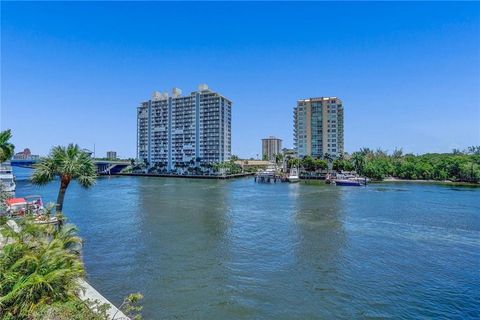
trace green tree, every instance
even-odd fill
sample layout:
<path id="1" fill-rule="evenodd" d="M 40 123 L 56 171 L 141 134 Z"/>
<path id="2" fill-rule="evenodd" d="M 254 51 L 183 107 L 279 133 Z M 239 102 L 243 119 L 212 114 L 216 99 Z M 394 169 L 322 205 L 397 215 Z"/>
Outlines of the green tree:
<path id="1" fill-rule="evenodd" d="M 314 162 L 314 166 L 315 170 L 326 170 L 328 168 L 328 164 L 326 160 L 319 159 L 315 159 Z"/>
<path id="2" fill-rule="evenodd" d="M 301 161 L 301 165 L 307 172 L 311 172 L 315 170 L 315 160 L 313 157 L 309 156 L 305 156 Z"/>
<path id="3" fill-rule="evenodd" d="M 66 147 L 57 146 L 53 148 L 48 157 L 41 160 L 35 165 L 33 174 L 31 179 L 34 184 L 43 185 L 52 181 L 55 177 L 59 177 L 60 181 L 60 186 L 57 199 L 56 210 L 58 212 L 62 211 L 66 191 L 71 181 L 76 180 L 83 188 L 88 188 L 94 185 L 97 176 L 96 167 L 91 158 L 88 154 L 80 150 L 78 145 L 71 144 Z"/>
<path id="4" fill-rule="evenodd" d="M 468 153 L 474 155 L 480 155 L 480 146 L 472 146 L 468 147 Z"/>
<path id="5" fill-rule="evenodd" d="M 13 144 L 9 142 L 12 137 L 11 130 L 0 131 L 0 163 L 1 163 L 12 158 L 14 154 L 14 146 Z"/>
<path id="6" fill-rule="evenodd" d="M 361 152 L 354 152 L 352 156 L 353 165 L 355 169 L 356 172 L 360 174 L 363 174 L 363 170 L 365 163 L 365 155 Z"/>
<path id="7" fill-rule="evenodd" d="M 298 168 L 301 164 L 301 160 L 297 158 L 290 158 L 287 163 L 289 168 Z"/>
<path id="8" fill-rule="evenodd" d="M 337 171 L 341 171 L 345 170 L 344 167 L 344 161 L 339 159 L 335 159 L 333 162 L 333 170 Z"/>
<path id="9" fill-rule="evenodd" d="M 276 154 L 275 157 L 275 162 L 278 166 L 281 162 L 282 163 L 284 156 L 283 158 L 283 154 Z"/>
<path id="10" fill-rule="evenodd" d="M 6 245 L 0 253 L 0 318 L 24 319 L 41 307 L 59 301 L 67 301 L 75 299 L 79 286 L 76 279 L 84 275 L 83 267 L 78 253 L 69 249 L 75 235 L 70 233 L 72 229 L 68 229 L 68 237 L 63 233 L 51 233 L 45 225 L 37 225 L 27 218 L 21 225 L 21 229 L 14 242 Z"/>

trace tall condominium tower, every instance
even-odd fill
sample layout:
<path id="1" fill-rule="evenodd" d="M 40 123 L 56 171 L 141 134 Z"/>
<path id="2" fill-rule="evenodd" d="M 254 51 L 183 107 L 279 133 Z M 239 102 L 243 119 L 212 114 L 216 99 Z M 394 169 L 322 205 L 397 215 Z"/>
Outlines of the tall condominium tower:
<path id="1" fill-rule="evenodd" d="M 218 93 L 212 91 L 205 85 L 200 85 L 198 90 L 186 96 L 182 96 L 180 89 L 174 88 L 171 96 L 166 93 L 154 92 L 151 99 L 140 104 L 137 111 L 137 158 L 147 160 L 150 165 L 160 164 L 170 171 L 188 166 L 198 165 L 202 163 L 214 163 L 229 160 L 231 153 L 231 110 L 232 102 Z"/>
<path id="2" fill-rule="evenodd" d="M 333 97 L 318 97 L 298 100 L 297 105 L 294 109 L 294 144 L 297 156 L 301 157 L 309 155 L 315 157 L 321 157 L 327 154 L 333 157 L 337 157 L 344 153 L 344 115 L 342 102 L 339 98 Z"/>
<path id="3" fill-rule="evenodd" d="M 270 137 L 263 139 L 262 140 L 262 158 L 269 160 L 273 160 L 275 159 L 275 155 L 281 154 L 282 152 L 282 140 L 271 136 Z"/>

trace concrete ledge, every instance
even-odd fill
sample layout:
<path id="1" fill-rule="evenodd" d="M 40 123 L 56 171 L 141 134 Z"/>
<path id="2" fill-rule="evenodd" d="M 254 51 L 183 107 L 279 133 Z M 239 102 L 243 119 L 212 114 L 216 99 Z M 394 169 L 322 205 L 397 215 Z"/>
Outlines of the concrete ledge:
<path id="1" fill-rule="evenodd" d="M 89 284 L 83 279 L 78 279 L 79 283 L 83 289 L 79 292 L 78 297 L 83 301 L 89 300 L 93 302 L 98 302 L 98 304 L 106 304 L 111 306 L 107 311 L 107 314 L 110 320 L 130 320 L 130 318 L 128 317 L 121 311 L 103 296 Z"/>

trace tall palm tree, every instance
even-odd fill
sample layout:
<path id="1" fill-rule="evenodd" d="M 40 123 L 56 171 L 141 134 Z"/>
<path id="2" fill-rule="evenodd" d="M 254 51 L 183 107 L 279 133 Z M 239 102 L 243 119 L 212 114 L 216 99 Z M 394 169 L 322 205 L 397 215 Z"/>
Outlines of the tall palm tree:
<path id="1" fill-rule="evenodd" d="M 11 131 L 11 130 L 0 131 L 0 163 L 5 161 L 11 158 L 14 154 L 14 145 L 9 142 L 12 136 Z"/>
<path id="2" fill-rule="evenodd" d="M 81 150 L 78 145 L 70 144 L 67 147 L 57 146 L 52 149 L 49 156 L 43 159 L 34 166 L 35 170 L 31 179 L 34 184 L 43 185 L 55 179 L 55 177 L 59 177 L 60 181 L 60 186 L 56 206 L 56 212 L 62 211 L 66 191 L 71 181 L 76 180 L 83 188 L 88 188 L 94 185 L 97 175 L 95 165 L 89 155 Z"/>

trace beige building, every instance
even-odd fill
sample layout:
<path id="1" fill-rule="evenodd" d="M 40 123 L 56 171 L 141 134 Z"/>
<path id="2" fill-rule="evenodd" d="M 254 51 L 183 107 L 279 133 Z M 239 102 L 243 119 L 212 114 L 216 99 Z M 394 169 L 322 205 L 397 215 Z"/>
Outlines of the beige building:
<path id="1" fill-rule="evenodd" d="M 282 140 L 271 136 L 270 137 L 263 139 L 262 140 L 262 159 L 266 159 L 271 161 L 275 160 L 275 155 L 281 154 L 282 152 Z"/>
<path id="2" fill-rule="evenodd" d="M 269 161 L 257 160 L 236 160 L 234 163 L 241 166 L 243 170 L 251 170 L 266 169 L 270 164 L 270 162 Z"/>
<path id="3" fill-rule="evenodd" d="M 318 97 L 298 100 L 297 105 L 294 109 L 294 145 L 298 158 L 309 155 L 315 157 L 321 157 L 327 154 L 333 157 L 337 157 L 344 153 L 344 111 L 342 101 L 336 97 Z"/>

